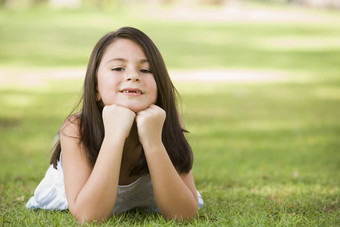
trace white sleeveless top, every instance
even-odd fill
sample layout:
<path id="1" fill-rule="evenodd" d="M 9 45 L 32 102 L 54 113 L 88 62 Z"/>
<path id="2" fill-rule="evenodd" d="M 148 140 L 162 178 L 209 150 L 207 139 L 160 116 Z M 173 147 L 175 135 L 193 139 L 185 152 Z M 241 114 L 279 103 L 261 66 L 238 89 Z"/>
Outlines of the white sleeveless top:
<path id="1" fill-rule="evenodd" d="M 30 198 L 26 205 L 26 208 L 56 210 L 64 210 L 68 209 L 68 204 L 65 191 L 64 180 L 61 158 L 61 155 L 56 169 L 51 164 L 46 173 L 45 176 L 37 187 L 34 192 L 34 196 Z M 150 175 L 148 174 L 141 177 L 129 185 L 118 186 L 118 190 L 117 197 L 113 212 L 114 214 L 118 214 L 136 208 L 149 212 L 158 212 L 158 208 L 155 199 Z M 203 200 L 199 192 L 197 191 L 199 199 L 199 207 L 203 206 Z"/>

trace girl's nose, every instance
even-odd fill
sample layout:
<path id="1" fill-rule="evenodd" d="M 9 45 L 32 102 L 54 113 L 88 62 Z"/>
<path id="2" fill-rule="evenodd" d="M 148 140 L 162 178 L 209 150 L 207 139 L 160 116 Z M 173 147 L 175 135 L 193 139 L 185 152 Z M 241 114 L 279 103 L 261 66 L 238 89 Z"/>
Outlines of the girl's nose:
<path id="1" fill-rule="evenodd" d="M 126 82 L 127 81 L 139 82 L 140 80 L 139 74 L 138 73 L 134 71 L 129 71 L 131 72 L 127 72 L 126 78 Z"/>

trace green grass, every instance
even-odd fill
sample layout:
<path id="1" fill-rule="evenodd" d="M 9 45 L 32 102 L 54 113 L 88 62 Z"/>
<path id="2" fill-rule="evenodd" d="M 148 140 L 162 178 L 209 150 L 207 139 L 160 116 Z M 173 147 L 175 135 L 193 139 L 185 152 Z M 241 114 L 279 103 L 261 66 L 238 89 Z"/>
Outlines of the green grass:
<path id="1" fill-rule="evenodd" d="M 324 24 L 310 22 L 298 23 L 237 23 L 156 21 L 146 17 L 137 20 L 129 14 L 85 10 L 77 11 L 46 11 L 35 9 L 30 11 L 0 11 L 0 18 L 0 59 L 0 65 L 6 68 L 85 67 L 92 47 L 99 37 L 105 32 L 127 24 L 142 28 L 155 40 L 171 69 L 234 68 L 279 70 L 287 75 L 285 81 L 257 83 L 218 83 L 176 82 L 176 86 L 182 95 L 181 111 L 187 128 L 191 132 L 188 136 L 194 151 L 195 159 L 193 170 L 197 187 L 206 202 L 191 225 L 205 226 L 340 226 L 339 182 L 340 176 L 340 117 L 340 78 L 339 74 L 340 56 L 340 46 L 338 40 L 340 28 L 336 23 Z M 24 206 L 47 169 L 51 146 L 55 134 L 65 118 L 73 108 L 81 89 L 82 81 L 78 79 L 50 80 L 47 84 L 35 87 L 0 85 L 0 225 L 5 226 L 67 226 L 76 224 L 69 212 L 34 211 L 26 210 Z M 124 226 L 143 225 L 149 226 L 160 225 L 173 226 L 189 224 L 168 221 L 157 215 L 148 215 L 141 213 L 127 213 L 111 219 L 103 225 L 120 225 Z M 299 41 L 287 46 L 277 44 L 279 39 Z"/>

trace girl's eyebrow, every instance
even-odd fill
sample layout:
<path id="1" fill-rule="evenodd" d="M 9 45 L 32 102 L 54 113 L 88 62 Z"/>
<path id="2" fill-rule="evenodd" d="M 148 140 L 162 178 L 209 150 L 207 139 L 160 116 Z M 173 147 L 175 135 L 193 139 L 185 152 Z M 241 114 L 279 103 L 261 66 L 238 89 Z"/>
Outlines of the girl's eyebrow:
<path id="1" fill-rule="evenodd" d="M 109 63 L 115 61 L 127 62 L 127 60 L 123 58 L 114 58 L 107 61 L 107 63 Z"/>
<path id="2" fill-rule="evenodd" d="M 146 59 L 142 59 L 141 58 L 140 63 L 148 63 L 150 62 Z"/>
<path id="3" fill-rule="evenodd" d="M 120 61 L 125 63 L 129 60 L 122 58 L 114 58 L 107 61 L 107 63 L 109 63 L 113 61 Z M 139 63 L 143 64 L 144 63 L 148 63 L 150 62 L 146 59 L 143 59 L 139 60 Z"/>

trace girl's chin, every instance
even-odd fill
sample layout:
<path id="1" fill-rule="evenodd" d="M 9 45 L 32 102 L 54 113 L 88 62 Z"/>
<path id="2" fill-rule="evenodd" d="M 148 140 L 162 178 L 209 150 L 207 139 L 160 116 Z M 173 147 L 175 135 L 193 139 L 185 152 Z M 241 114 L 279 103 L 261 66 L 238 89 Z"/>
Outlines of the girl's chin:
<path id="1" fill-rule="evenodd" d="M 147 106 L 137 106 L 123 105 L 122 106 L 127 108 L 136 113 L 137 113 L 149 107 L 151 104 Z"/>
<path id="2" fill-rule="evenodd" d="M 123 102 L 122 103 L 118 102 L 112 103 L 113 102 L 109 102 L 104 104 L 105 105 L 111 105 L 116 104 L 123 107 L 127 108 L 136 113 L 140 112 L 140 111 L 144 110 L 150 106 L 150 105 L 154 104 L 154 102 L 148 103 L 135 102 L 131 103 Z"/>

